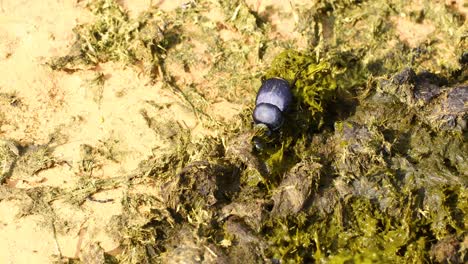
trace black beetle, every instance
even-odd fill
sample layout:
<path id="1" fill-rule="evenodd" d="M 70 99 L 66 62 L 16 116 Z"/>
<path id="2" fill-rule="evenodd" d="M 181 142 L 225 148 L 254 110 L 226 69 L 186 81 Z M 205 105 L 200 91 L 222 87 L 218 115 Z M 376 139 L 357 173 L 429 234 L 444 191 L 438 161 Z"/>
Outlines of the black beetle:
<path id="1" fill-rule="evenodd" d="M 270 78 L 263 82 L 258 92 L 256 99 L 256 106 L 253 112 L 253 119 L 256 124 L 262 124 L 267 126 L 272 131 L 278 130 L 282 125 L 284 121 L 283 115 L 290 105 L 293 99 L 291 89 L 288 82 L 286 80 L 278 78 Z"/>

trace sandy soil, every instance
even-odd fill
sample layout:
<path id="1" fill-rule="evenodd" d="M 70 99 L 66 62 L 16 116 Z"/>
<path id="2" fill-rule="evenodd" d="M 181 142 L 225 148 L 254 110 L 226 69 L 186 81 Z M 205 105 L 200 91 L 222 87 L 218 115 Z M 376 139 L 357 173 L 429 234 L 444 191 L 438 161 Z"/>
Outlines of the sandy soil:
<path id="1" fill-rule="evenodd" d="M 45 1 L 16 1 L 2 0 L 0 6 L 0 93 L 5 94 L 14 94 L 19 104 L 2 104 L 2 120 L 0 128 L 0 137 L 15 141 L 22 145 L 43 145 L 48 143 L 53 132 L 58 130 L 66 141 L 55 143 L 53 156 L 67 163 L 41 171 L 33 176 L 15 170 L 7 184 L 19 188 L 28 188 L 42 186 L 59 186 L 63 188 L 73 188 L 79 180 L 80 146 L 87 144 L 93 146 L 110 142 L 116 142 L 113 148 L 120 153 L 118 161 L 103 160 L 95 174 L 98 178 L 108 178 L 126 174 L 135 169 L 140 161 L 153 154 L 153 149 L 166 147 L 164 141 L 149 128 L 139 111 L 144 110 L 150 115 L 181 122 L 194 131 L 198 124 L 194 115 L 180 103 L 178 98 L 166 90 L 161 89 L 160 83 L 152 84 L 135 70 L 110 63 L 100 65 L 98 69 L 86 70 L 72 74 L 51 71 L 45 64 L 49 58 L 66 54 L 75 39 L 72 29 L 77 25 L 90 21 L 92 17 L 80 1 L 49 0 Z M 57 216 L 68 223 L 66 231 L 55 234 L 53 229 L 44 216 L 34 215 L 18 218 L 24 199 L 9 199 L 0 201 L 0 263 L 51 263 L 54 254 L 79 258 L 81 250 L 97 242 L 106 251 L 113 252 L 119 247 L 118 240 L 105 233 L 105 228 L 112 216 L 120 214 L 123 189 L 114 189 L 96 194 L 94 199 L 113 199 L 112 203 L 102 203 L 87 201 L 80 207 L 71 206 L 60 200 L 53 202 L 51 206 Z M 149 7 L 151 1 L 122 1 L 132 16 Z M 89 89 L 89 83 L 97 71 L 105 75 L 106 81 L 101 90 Z M 166 2 L 160 6 L 164 9 L 176 8 L 181 1 L 175 1 L 170 4 Z M 148 101 L 169 106 L 163 109 L 155 109 Z"/>
<path id="2" fill-rule="evenodd" d="M 135 69 L 112 63 L 103 64 L 96 68 L 69 73 L 53 71 L 44 64 L 52 57 L 66 55 L 76 36 L 72 30 L 76 25 L 90 21 L 92 17 L 85 7 L 85 1 L 67 0 L 0 0 L 0 94 L 15 94 L 14 102 L 0 97 L 0 138 L 15 141 L 24 146 L 40 146 L 49 143 L 54 147 L 53 157 L 63 162 L 33 175 L 15 170 L 6 184 L 11 187 L 26 189 L 41 186 L 57 186 L 71 189 L 79 182 L 82 172 L 83 145 L 105 146 L 111 142 L 112 151 L 119 154 L 117 160 L 102 159 L 93 172 L 93 178 L 110 178 L 131 173 L 141 161 L 167 147 L 169 142 L 149 128 L 141 114 L 142 110 L 152 117 L 158 117 L 163 121 L 178 122 L 191 130 L 194 137 L 201 137 L 214 131 L 208 131 L 199 124 L 195 115 L 185 107 L 179 98 L 158 83 L 153 84 Z M 105 230 L 113 216 L 121 214 L 122 207 L 120 201 L 124 192 L 157 192 L 157 188 L 149 186 L 137 186 L 130 190 L 122 187 L 99 192 L 92 198 L 111 201 L 103 203 L 87 200 L 80 206 L 72 206 L 60 199 L 50 205 L 57 217 L 67 223 L 66 227 L 53 226 L 44 215 L 31 215 L 20 217 L 27 198 L 20 196 L 0 201 L 0 263 L 50 263 L 58 255 L 75 258 L 81 257 L 81 253 L 96 245 L 111 254 L 119 254 L 119 239 Z M 283 38 L 296 39 L 299 44 L 303 39 L 294 29 L 295 17 L 281 18 L 281 12 L 294 12 L 289 1 L 268 1 L 248 0 L 248 5 L 260 15 L 273 5 L 277 11 L 270 18 Z M 402 31 L 401 38 L 413 46 L 425 39 L 433 30 L 430 25 L 409 25 L 405 19 L 395 19 L 398 29 Z M 165 11 L 175 8 L 187 1 L 122 0 L 121 3 L 134 17 L 154 3 Z M 230 120 L 246 106 L 222 101 L 211 104 L 208 112 L 221 120 Z M 97 72 L 102 73 L 107 81 L 102 88 L 92 89 L 89 84 Z M 58 142 L 50 139 L 58 132 L 63 140 Z M 463 7 L 460 0 L 453 5 Z M 165 107 L 155 108 L 154 103 Z"/>

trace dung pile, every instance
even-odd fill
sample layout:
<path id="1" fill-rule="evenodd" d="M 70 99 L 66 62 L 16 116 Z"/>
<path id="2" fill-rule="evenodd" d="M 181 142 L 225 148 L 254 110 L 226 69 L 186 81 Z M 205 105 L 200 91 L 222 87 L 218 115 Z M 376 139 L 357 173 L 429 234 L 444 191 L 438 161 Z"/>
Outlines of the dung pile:
<path id="1" fill-rule="evenodd" d="M 440 87 L 440 76 L 423 72 L 416 75 L 412 69 L 406 69 L 391 78 L 377 81 L 369 88 L 373 91 L 361 96 L 354 113 L 345 119 L 335 122 L 333 128 L 326 128 L 319 133 L 304 134 L 286 146 L 278 141 L 275 149 L 283 153 L 296 153 L 294 160 L 300 160 L 282 174 L 284 161 L 273 163 L 262 159 L 265 154 L 257 154 L 246 137 L 242 137 L 246 146 L 240 147 L 238 141 L 209 162 L 194 162 L 184 168 L 165 188 L 169 195 L 167 207 L 177 225 L 165 231 L 167 240 L 187 241 L 188 245 L 184 243 L 171 246 L 173 242 L 156 241 L 157 245 L 164 244 L 162 258 L 168 260 L 176 256 L 190 262 L 222 263 L 237 260 L 241 262 L 308 262 L 321 259 L 334 263 L 353 262 L 411 262 L 416 260 L 460 263 L 466 260 L 466 228 L 468 169 L 468 145 L 466 141 L 466 125 L 468 94 L 468 86 L 461 84 Z M 257 159 L 259 163 L 266 162 L 269 174 L 265 175 L 248 159 Z M 232 158 L 229 148 L 237 148 L 236 156 L 246 153 L 247 159 Z M 251 181 L 252 171 L 257 171 L 260 177 L 267 177 L 255 182 Z M 421 100 L 421 91 L 425 91 L 426 98 Z M 284 154 L 283 160 L 289 160 L 290 154 Z M 282 135 L 282 140 L 287 139 L 288 135 Z M 455 101 L 453 94 L 459 95 Z"/>
<path id="2" fill-rule="evenodd" d="M 87 6 L 96 16 L 96 22 L 76 27 L 77 41 L 67 56 L 51 59 L 49 67 L 72 74 L 111 61 L 120 63 L 137 71 L 176 94 L 195 114 L 205 129 L 217 132 L 196 141 L 182 124 L 162 121 L 142 111 L 142 116 L 151 130 L 167 140 L 169 147 L 144 160 L 134 174 L 108 179 L 96 179 L 90 174 L 98 166 L 92 161 L 112 157 L 112 151 L 104 152 L 95 146 L 82 145 L 84 155 L 79 165 L 85 176 L 75 189 L 66 191 L 61 189 L 31 191 L 31 201 L 42 206 L 30 211 L 39 211 L 58 197 L 66 197 L 68 202 L 78 207 L 99 190 L 127 186 L 121 202 L 123 213 L 112 218 L 107 231 L 119 239 L 121 252 L 112 256 L 97 245 L 70 262 L 94 260 L 98 263 L 307 263 L 315 262 L 345 263 L 421 263 L 425 262 L 462 263 L 467 261 L 468 168 L 467 109 L 468 97 L 465 17 L 443 4 L 427 2 L 425 6 L 409 6 L 400 1 L 337 1 L 319 0 L 290 7 L 295 21 L 295 38 L 280 37 L 268 14 L 255 12 L 248 1 L 189 1 L 171 13 L 152 8 L 132 19 L 115 0 L 98 0 Z M 295 99 L 282 130 L 272 135 L 252 126 L 251 115 L 256 89 L 263 78 L 280 77 L 291 83 Z M 31 157 L 18 152 L 16 145 L 1 140 L 1 182 L 8 179 L 14 166 Z M 244 110 L 231 121 L 218 120 L 208 113 L 209 105 L 221 101 L 242 104 Z M 415 44 L 401 30 L 407 23 L 417 27 L 431 19 L 434 29 L 420 37 L 428 40 Z M 30 173 L 49 168 L 60 161 L 49 159 L 47 146 L 40 149 L 43 157 Z M 158 193 L 135 194 L 130 190 L 137 185 L 157 186 Z M 2 185 L 0 200 L 17 195 Z M 99 72 L 94 82 L 101 85 L 106 80 Z M 292 16 L 273 8 L 269 11 L 285 16 Z"/>

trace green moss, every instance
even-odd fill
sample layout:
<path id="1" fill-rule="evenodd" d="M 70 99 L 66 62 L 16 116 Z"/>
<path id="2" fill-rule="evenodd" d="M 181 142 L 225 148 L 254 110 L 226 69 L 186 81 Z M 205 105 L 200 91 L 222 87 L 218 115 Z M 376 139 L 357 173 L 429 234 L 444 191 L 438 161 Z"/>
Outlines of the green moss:
<path id="1" fill-rule="evenodd" d="M 265 75 L 265 78 L 279 77 L 288 81 L 293 87 L 293 93 L 297 99 L 307 105 L 312 114 L 324 112 L 324 104 L 333 98 L 335 91 L 337 87 L 333 77 L 333 72 L 329 63 L 325 62 L 319 62 L 312 56 L 292 50 L 286 50 L 279 54 L 273 61 L 270 68 Z"/>
<path id="2" fill-rule="evenodd" d="M 312 260 L 313 252 L 309 250 L 314 244 L 314 235 L 312 232 L 308 232 L 307 228 L 310 224 L 310 219 L 304 214 L 301 214 L 283 219 L 275 219 L 270 222 L 265 223 L 264 231 L 267 235 L 268 240 L 271 246 L 269 250 L 270 257 L 289 263 L 301 263 Z"/>

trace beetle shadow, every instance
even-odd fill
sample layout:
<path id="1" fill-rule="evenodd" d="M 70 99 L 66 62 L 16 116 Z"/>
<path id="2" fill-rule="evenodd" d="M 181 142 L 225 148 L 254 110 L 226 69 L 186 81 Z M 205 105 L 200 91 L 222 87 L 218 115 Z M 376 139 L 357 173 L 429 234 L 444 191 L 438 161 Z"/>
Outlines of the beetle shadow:
<path id="1" fill-rule="evenodd" d="M 359 101 L 356 97 L 354 93 L 340 89 L 338 89 L 335 100 L 327 105 L 324 114 L 323 119 L 324 123 L 323 128 L 329 128 L 334 131 L 334 126 L 337 121 L 342 121 L 347 119 L 355 114 L 356 110 L 359 105 Z"/>

